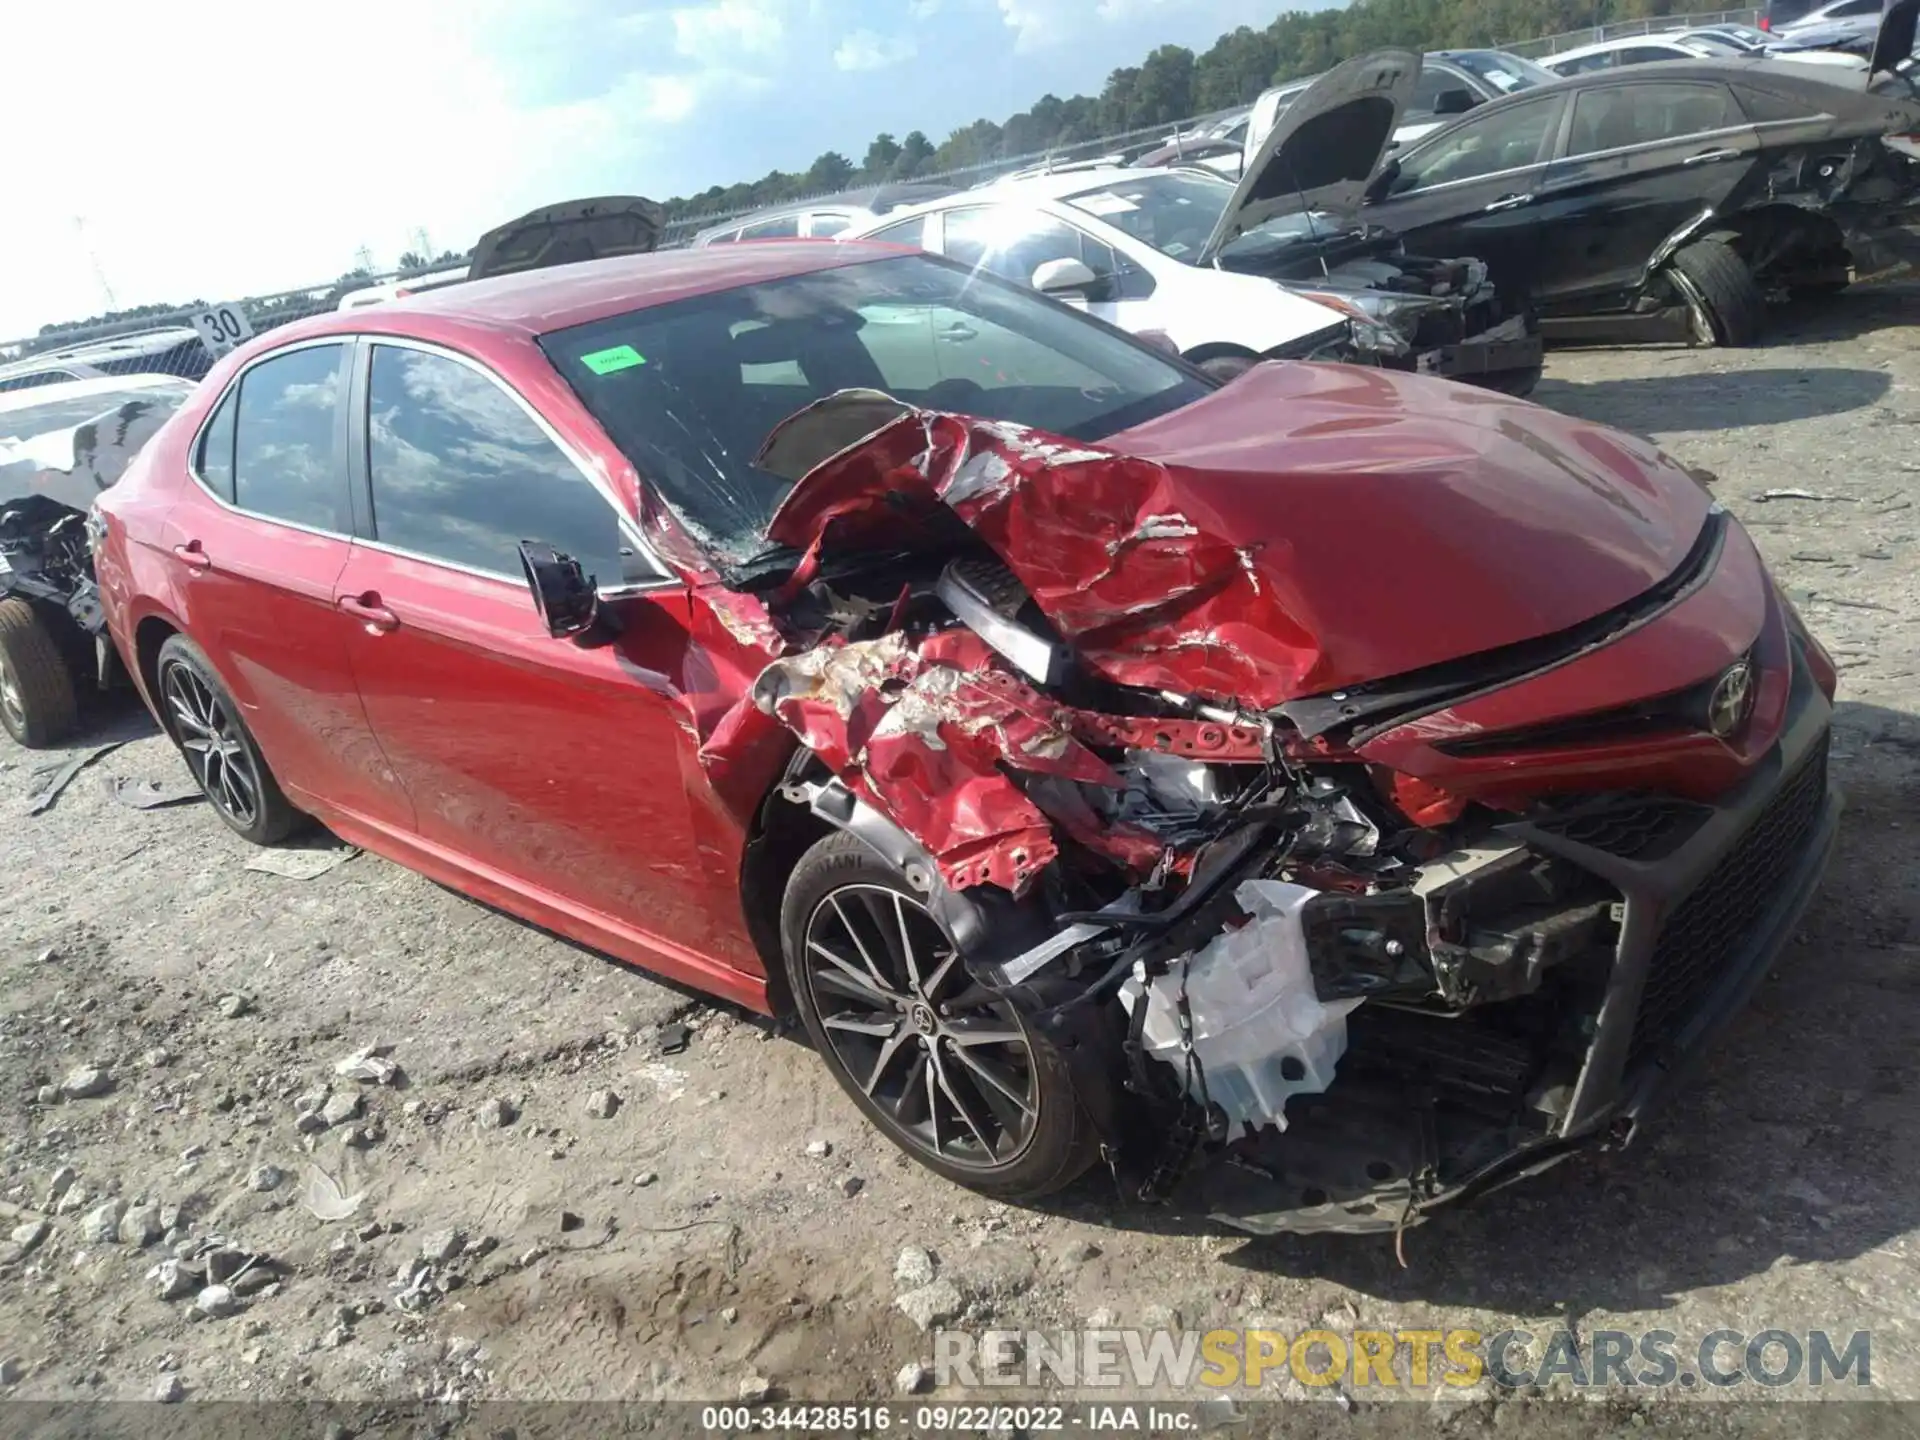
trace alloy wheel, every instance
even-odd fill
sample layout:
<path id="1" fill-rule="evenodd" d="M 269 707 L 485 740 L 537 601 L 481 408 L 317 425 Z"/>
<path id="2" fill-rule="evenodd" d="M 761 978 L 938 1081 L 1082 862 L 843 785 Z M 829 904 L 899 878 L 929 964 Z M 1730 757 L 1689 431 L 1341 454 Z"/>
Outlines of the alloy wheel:
<path id="1" fill-rule="evenodd" d="M 901 1140 L 951 1165 L 993 1170 L 1014 1161 L 1032 1139 L 1039 1103 L 1034 1055 L 1009 1005 L 972 981 L 939 926 L 921 903 L 887 886 L 856 883 L 838 887 L 819 903 L 808 920 L 805 935 L 807 980 L 821 1025 L 843 1070 L 892 1123 Z"/>
<path id="2" fill-rule="evenodd" d="M 251 753 L 236 716 L 231 714 L 227 703 L 188 665 L 174 663 L 166 667 L 160 684 L 179 744 L 203 792 L 234 824 L 243 829 L 252 825 L 259 813 L 260 784 Z"/>

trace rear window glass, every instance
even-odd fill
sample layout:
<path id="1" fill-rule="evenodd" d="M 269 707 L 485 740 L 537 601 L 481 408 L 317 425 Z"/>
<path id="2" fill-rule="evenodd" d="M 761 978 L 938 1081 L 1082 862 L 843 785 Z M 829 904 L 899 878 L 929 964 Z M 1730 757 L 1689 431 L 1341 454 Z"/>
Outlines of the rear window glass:
<path id="1" fill-rule="evenodd" d="M 1736 91 L 1741 106 L 1748 118 L 1759 123 L 1805 119 L 1821 113 L 1814 107 L 1801 100 L 1757 87 L 1743 86 Z"/>
<path id="2" fill-rule="evenodd" d="M 341 359 L 345 346 L 329 344 L 291 351 L 255 364 L 241 379 L 236 427 L 235 504 L 249 512 L 317 529 L 344 529 L 337 512 L 341 491 L 337 435 Z"/>

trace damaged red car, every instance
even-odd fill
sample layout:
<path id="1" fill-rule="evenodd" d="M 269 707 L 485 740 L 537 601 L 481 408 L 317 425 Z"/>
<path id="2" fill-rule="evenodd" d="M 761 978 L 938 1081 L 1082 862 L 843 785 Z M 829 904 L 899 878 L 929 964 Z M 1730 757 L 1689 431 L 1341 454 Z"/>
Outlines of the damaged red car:
<path id="1" fill-rule="evenodd" d="M 1001 1197 L 1037 1197 L 1104 1160 L 1134 1197 L 1175 1198 L 1251 1231 L 1390 1229 L 1596 1143 L 1619 1143 L 1761 978 L 1815 890 L 1840 810 L 1826 767 L 1834 666 L 1767 573 L 1748 534 L 1689 473 L 1647 442 L 1476 388 L 1343 364 L 1269 363 L 1226 385 L 1042 296 L 889 246 L 746 245 L 562 265 L 276 328 L 228 357 L 95 510 L 97 568 L 113 641 L 225 822 L 263 844 L 313 816 L 350 841 L 623 960 L 754 1009 L 797 1016 L 852 1102 L 895 1143 L 938 1173 Z"/>

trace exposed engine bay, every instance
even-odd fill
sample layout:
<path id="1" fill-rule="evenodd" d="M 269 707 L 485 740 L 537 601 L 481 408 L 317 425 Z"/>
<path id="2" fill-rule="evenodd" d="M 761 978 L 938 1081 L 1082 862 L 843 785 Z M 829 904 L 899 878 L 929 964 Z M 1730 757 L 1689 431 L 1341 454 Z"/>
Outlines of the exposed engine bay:
<path id="1" fill-rule="evenodd" d="M 1288 243 L 1308 237 L 1265 232 L 1244 238 L 1221 253 L 1220 268 L 1269 277 L 1350 316 L 1355 355 L 1363 360 L 1469 380 L 1482 373 L 1519 371 L 1540 365 L 1542 345 L 1524 309 L 1513 307 L 1498 291 L 1484 262 L 1473 258 L 1443 259 L 1406 255 L 1398 242 L 1376 231 L 1357 230 L 1331 238 L 1318 234 L 1313 245 Z"/>
<path id="2" fill-rule="evenodd" d="M 1530 805 L 1452 795 L 1368 761 L 1361 742 L 1487 685 L 1494 669 L 1414 687 L 1303 697 L 1311 638 L 1289 632 L 1251 552 L 1231 550 L 1172 505 L 1159 467 L 995 423 L 916 411 L 879 392 L 844 392 L 801 412 L 771 434 L 757 464 L 809 484 L 789 498 L 768 533 L 794 547 L 775 563 L 727 578 L 733 627 L 775 651 L 749 701 L 800 739 L 778 793 L 880 852 L 921 893 L 976 982 L 998 993 L 1065 1057 L 1111 1162 L 1130 1155 L 1140 1197 L 1193 1193 L 1222 1219 L 1252 1230 L 1396 1229 L 1532 1154 L 1557 1154 L 1616 976 L 1630 887 L 1607 879 L 1606 854 L 1669 855 L 1709 816 L 1709 806 L 1624 793 Z M 1031 477 L 1098 463 L 1103 485 L 1123 471 L 1127 523 L 1087 511 L 1078 527 L 1107 557 L 1099 571 L 1009 561 L 1049 500 Z M 1810 827 L 1825 796 L 1824 761 L 1801 789 L 1791 824 Z M 1604 618 L 1569 646 L 1599 645 L 1628 621 Z M 1713 978 L 1669 998 L 1676 1026 Z M 748 723 L 737 715 L 716 730 L 710 759 Z M 1664 604 L 1703 562 L 1696 553 L 1677 572 Z M 1173 682 L 1197 675 L 1211 681 L 1202 695 Z M 1539 660 L 1515 654 L 1511 675 Z"/>

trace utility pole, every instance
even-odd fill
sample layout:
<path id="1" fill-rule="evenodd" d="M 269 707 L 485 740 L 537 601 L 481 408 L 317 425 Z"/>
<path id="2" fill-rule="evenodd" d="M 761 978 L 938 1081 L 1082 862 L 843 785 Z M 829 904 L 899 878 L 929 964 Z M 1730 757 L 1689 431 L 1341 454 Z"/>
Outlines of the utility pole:
<path id="1" fill-rule="evenodd" d="M 84 227 L 84 217 L 76 215 L 72 220 L 77 239 L 89 262 L 94 277 L 104 296 L 108 312 L 114 311 L 119 308 L 113 291 L 107 280 L 99 259 L 87 240 Z"/>
<path id="2" fill-rule="evenodd" d="M 373 259 L 371 249 L 363 243 L 355 250 L 355 259 L 358 269 L 368 274 L 373 273 Z"/>

